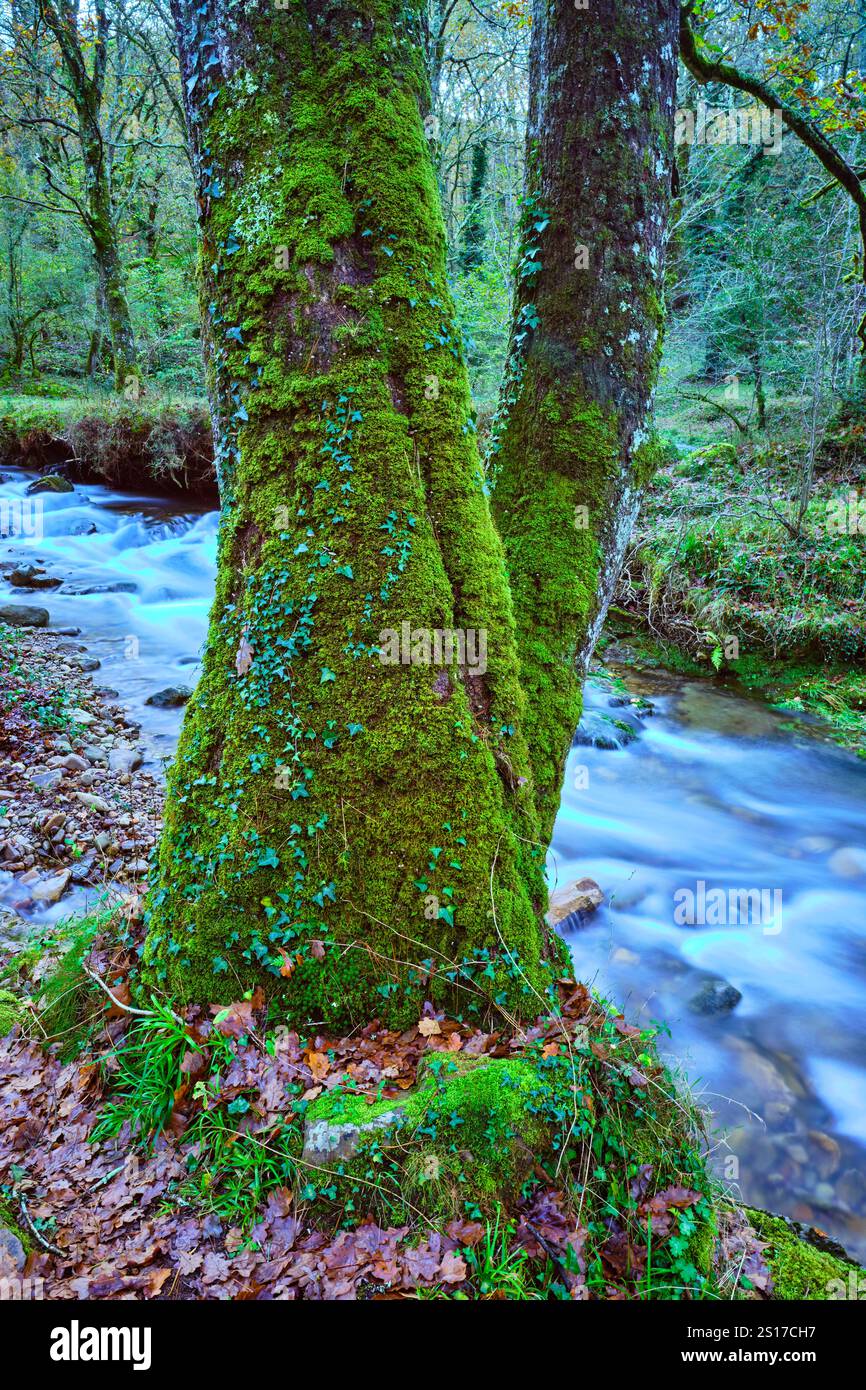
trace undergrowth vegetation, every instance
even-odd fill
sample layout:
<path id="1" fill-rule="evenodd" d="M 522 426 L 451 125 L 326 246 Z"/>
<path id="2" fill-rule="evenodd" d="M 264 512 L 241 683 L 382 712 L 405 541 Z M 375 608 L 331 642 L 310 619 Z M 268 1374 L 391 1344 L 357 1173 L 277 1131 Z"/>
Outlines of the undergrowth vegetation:
<path id="1" fill-rule="evenodd" d="M 176 1146 L 184 1176 L 165 1187 L 164 1205 L 209 1212 L 254 1242 L 256 1225 L 269 1194 L 290 1191 L 294 1205 L 331 1238 L 376 1223 L 420 1236 L 444 1228 L 466 1234 L 467 1282 L 448 1296 L 528 1298 L 618 1296 L 680 1298 L 717 1296 L 712 1261 L 715 1194 L 703 1166 L 703 1119 L 657 1060 L 652 1034 L 640 1032 L 574 982 L 559 983 L 560 1006 L 524 1033 L 503 1029 L 489 1033 L 431 1010 L 402 1035 L 372 1024 L 354 1039 L 326 1039 L 290 1033 L 260 993 L 225 1007 L 189 1007 L 183 1016 L 155 999 L 130 998 L 137 951 L 126 925 L 94 918 L 65 929 L 61 956 L 56 937 L 36 944 L 7 983 L 29 1001 L 34 1018 L 24 1030 L 99 1072 L 90 1144 L 155 1165 L 166 1143 Z M 47 946 L 55 961 L 43 979 L 35 965 Z"/>
<path id="2" fill-rule="evenodd" d="M 713 439 L 688 453 L 672 443 L 644 504 L 621 580 L 618 599 L 621 609 L 641 616 L 653 637 L 671 645 L 705 671 L 732 672 L 747 686 L 786 708 L 813 711 L 832 723 L 840 741 L 862 749 L 866 741 L 866 461 L 860 427 L 838 422 L 810 463 L 795 429 L 795 415 L 780 408 L 766 435 L 734 435 L 721 443 L 718 417 L 706 408 L 692 419 L 691 439 Z"/>

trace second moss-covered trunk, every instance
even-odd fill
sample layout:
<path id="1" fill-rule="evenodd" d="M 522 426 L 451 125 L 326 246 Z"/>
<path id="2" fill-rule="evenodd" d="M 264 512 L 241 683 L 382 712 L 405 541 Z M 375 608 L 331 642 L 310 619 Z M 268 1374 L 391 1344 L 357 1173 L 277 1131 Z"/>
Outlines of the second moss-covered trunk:
<path id="1" fill-rule="evenodd" d="M 545 898 L 509 593 L 476 448 L 464 363 L 446 283 L 443 222 L 423 121 L 428 96 L 417 15 L 396 0 L 352 4 L 294 0 L 265 14 L 257 0 L 173 0 L 200 205 L 206 350 L 222 505 L 217 586 L 202 676 L 187 714 L 170 780 L 158 869 L 147 907 L 150 980 L 182 997 L 214 1000 L 268 981 L 298 1022 L 360 1023 L 377 1014 L 411 1020 L 424 997 L 447 998 L 464 1012 L 494 999 L 507 1009 L 534 1015 L 558 954 L 541 924 Z"/>
<path id="2" fill-rule="evenodd" d="M 679 0 L 622 0 L 577 9 L 571 0 L 534 0 L 524 211 L 511 346 L 490 455 L 494 484 L 494 508 L 505 546 L 517 621 L 523 685 L 528 699 L 527 724 L 542 831 L 549 835 L 558 805 L 563 764 L 581 710 L 581 683 L 607 610 L 644 485 L 655 467 L 649 415 L 661 348 L 663 261 L 671 182 Z"/>

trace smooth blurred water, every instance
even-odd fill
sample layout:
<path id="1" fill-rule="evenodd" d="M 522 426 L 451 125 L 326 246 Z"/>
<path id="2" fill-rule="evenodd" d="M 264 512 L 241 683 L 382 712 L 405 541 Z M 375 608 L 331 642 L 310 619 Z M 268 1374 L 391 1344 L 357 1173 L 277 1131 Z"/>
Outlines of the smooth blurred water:
<path id="1" fill-rule="evenodd" d="M 745 1199 L 813 1222 L 866 1253 L 866 762 L 814 737 L 809 729 L 791 730 L 789 719 L 710 682 L 685 682 L 661 673 L 630 680 L 655 706 L 655 714 L 642 720 L 611 704 L 613 690 L 603 682 L 589 683 L 585 724 L 591 732 L 625 715 L 639 736 L 619 749 L 578 746 L 571 749 L 549 863 L 551 886 L 589 876 L 605 891 L 606 901 L 592 916 L 564 926 L 578 975 L 625 1008 L 633 1022 L 663 1022 L 662 1052 L 685 1072 L 728 1136 L 715 1150 L 719 1171 L 736 1181 Z M 700 879 L 711 889 L 766 889 L 771 906 L 781 900 L 781 912 L 755 924 L 676 925 L 677 890 L 694 889 Z M 706 1016 L 690 1006 L 708 980 L 725 980 L 743 995 L 732 1011 Z"/>
<path id="2" fill-rule="evenodd" d="M 0 600 L 48 608 L 53 628 L 80 627 L 88 655 L 101 660 L 95 681 L 117 690 L 141 722 L 146 748 L 154 759 L 171 757 L 183 713 L 144 705 L 146 698 L 169 685 L 194 685 L 214 587 L 218 512 L 190 505 L 180 510 L 176 499 L 118 494 L 103 486 L 76 486 L 74 493 L 38 493 L 42 506 L 41 537 L 0 538 L 0 561 L 44 565 L 49 573 L 64 580 L 59 590 L 26 591 L 10 586 L 5 575 L 0 580 Z M 0 497 L 20 504 L 34 475 L 6 469 Z"/>
<path id="3" fill-rule="evenodd" d="M 866 852 L 866 765 L 757 703 L 737 697 L 713 681 L 689 682 L 661 673 L 623 672 L 633 690 L 650 698 L 656 714 L 640 718 L 604 680 L 589 682 L 580 744 L 571 749 L 549 862 L 551 887 L 589 876 L 605 891 L 605 904 L 581 924 L 563 924 L 578 972 L 638 1021 L 661 1020 L 670 1031 L 661 1050 L 685 1071 L 728 1139 L 716 1138 L 715 1161 L 746 1200 L 819 1224 L 866 1258 L 866 870 L 858 873 L 856 855 Z M 47 607 L 53 627 L 80 627 L 80 643 L 102 663 L 93 679 L 118 691 L 142 724 L 142 739 L 153 760 L 172 755 L 183 711 L 148 707 L 146 697 L 167 685 L 194 684 L 214 585 L 217 514 L 169 499 L 121 496 L 99 486 L 78 487 L 70 494 L 43 494 L 42 537 L 0 539 L 0 562 L 40 563 L 64 582 L 57 591 L 23 592 L 0 577 L 0 600 Z M 781 925 L 677 926 L 674 919 L 675 893 L 700 881 L 710 888 L 750 888 L 781 892 Z M 725 980 L 743 994 L 732 1012 L 706 1016 L 689 1006 L 707 978 Z M 0 498 L 20 502 L 33 475 L 5 469 Z M 626 735 L 611 720 L 627 724 L 637 736 L 619 748 Z"/>

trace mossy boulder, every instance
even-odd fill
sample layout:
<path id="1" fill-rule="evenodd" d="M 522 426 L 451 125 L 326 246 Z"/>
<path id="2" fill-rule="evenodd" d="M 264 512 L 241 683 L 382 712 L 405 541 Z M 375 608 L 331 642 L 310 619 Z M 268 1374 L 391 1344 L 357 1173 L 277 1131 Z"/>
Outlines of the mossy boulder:
<path id="1" fill-rule="evenodd" d="M 304 1161 L 314 1165 L 333 1164 L 335 1173 L 361 1185 L 372 1180 L 381 1185 L 381 1196 L 408 1213 L 447 1216 L 456 1214 L 469 1194 L 482 1210 L 513 1202 L 536 1160 L 551 1152 L 551 1124 L 545 1115 L 553 1112 L 554 1089 L 532 1060 L 477 1058 L 437 1053 L 422 1066 L 417 1087 L 404 1095 L 370 1104 L 364 1096 L 332 1091 L 313 1102 L 306 1115 Z M 383 1181 L 386 1157 L 400 1156 L 400 1181 Z"/>
<path id="2" fill-rule="evenodd" d="M 747 1209 L 747 1214 L 760 1239 L 767 1243 L 764 1255 L 773 1277 L 774 1297 L 778 1300 L 828 1301 L 866 1298 L 866 1272 L 854 1262 L 833 1242 L 788 1219 L 755 1209 Z"/>
<path id="3" fill-rule="evenodd" d="M 50 474 L 37 479 L 30 483 L 27 489 L 28 494 L 32 494 L 44 492 L 61 493 L 70 493 L 74 491 L 74 485 L 66 478 L 57 474 Z"/>
<path id="4" fill-rule="evenodd" d="M 726 470 L 737 467 L 738 460 L 735 446 L 727 441 L 703 447 L 688 454 L 676 471 L 685 476 L 702 476 L 718 470 Z"/>

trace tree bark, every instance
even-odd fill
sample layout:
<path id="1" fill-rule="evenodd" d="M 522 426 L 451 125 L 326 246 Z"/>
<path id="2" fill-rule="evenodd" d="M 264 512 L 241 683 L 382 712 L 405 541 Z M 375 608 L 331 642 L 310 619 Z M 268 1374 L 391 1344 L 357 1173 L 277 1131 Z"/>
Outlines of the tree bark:
<path id="1" fill-rule="evenodd" d="M 534 0 L 524 208 L 510 353 L 490 450 L 495 515 L 503 538 L 516 614 L 522 678 L 528 701 L 526 724 L 543 835 L 549 835 L 558 806 L 564 759 L 581 711 L 581 685 L 611 598 L 643 489 L 654 469 L 656 456 L 649 420 L 662 340 L 664 252 L 673 160 L 678 7 L 674 0 L 622 0 L 576 9 L 571 0 Z"/>
<path id="2" fill-rule="evenodd" d="M 264 15 L 258 0 L 173 0 L 199 204 L 206 362 L 222 503 L 217 588 L 200 683 L 189 706 L 169 784 L 157 875 L 149 896 L 146 959 L 150 980 L 184 998 L 211 1000 L 265 981 L 297 1021 L 346 1024 L 379 1016 L 413 1020 L 423 997 L 445 999 L 467 1012 L 491 1003 L 532 1016 L 556 970 L 559 948 L 542 924 L 545 894 L 509 593 L 474 438 L 466 374 L 447 287 L 441 208 L 423 123 L 429 96 L 418 16 L 396 0 L 291 0 Z M 437 659 L 434 632 L 485 634 L 487 659 Z"/>

